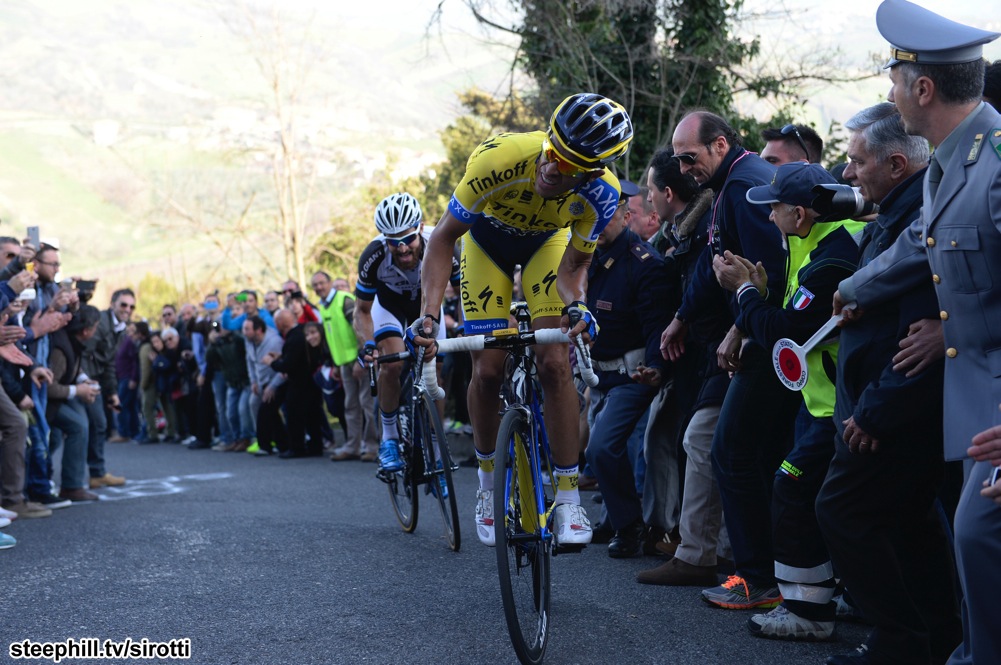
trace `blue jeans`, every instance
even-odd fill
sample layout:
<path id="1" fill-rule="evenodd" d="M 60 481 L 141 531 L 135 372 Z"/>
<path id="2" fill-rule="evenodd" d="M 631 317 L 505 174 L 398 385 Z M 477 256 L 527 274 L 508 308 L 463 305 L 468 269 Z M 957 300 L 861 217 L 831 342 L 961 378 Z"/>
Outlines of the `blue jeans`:
<path id="1" fill-rule="evenodd" d="M 28 426 L 28 433 L 30 444 L 26 451 L 26 483 L 25 490 L 29 497 L 47 495 L 52 493 L 51 477 L 52 471 L 49 448 L 49 438 L 47 434 L 36 422 Z"/>
<path id="2" fill-rule="evenodd" d="M 30 496 L 48 495 L 52 493 L 52 486 L 51 482 L 52 468 L 49 450 L 50 428 L 45 416 L 48 399 L 46 386 L 38 387 L 31 384 L 31 396 L 35 404 L 33 411 L 34 419 L 30 420 L 28 428 L 29 445 L 25 451 L 26 463 L 25 492 Z"/>
<path id="3" fill-rule="evenodd" d="M 89 422 L 85 406 L 74 398 L 60 404 L 53 420 L 49 423 L 51 428 L 60 430 L 62 436 L 53 435 L 50 441 L 52 445 L 50 456 L 54 456 L 59 447 L 63 448 L 60 485 L 62 489 L 78 489 L 87 487 L 86 471 L 88 455 Z"/>
<path id="4" fill-rule="evenodd" d="M 216 412 L 216 420 L 220 438 L 222 442 L 228 444 L 234 442 L 236 438 L 228 416 L 227 407 L 227 387 L 224 376 L 221 371 L 216 371 L 212 380 L 212 389 Z"/>
<path id="5" fill-rule="evenodd" d="M 83 405 L 87 415 L 89 424 L 88 433 L 88 446 L 87 461 L 91 477 L 98 478 L 106 475 L 104 452 L 107 435 L 107 423 L 102 397 L 99 395 L 97 400 L 90 404 Z"/>
<path id="6" fill-rule="evenodd" d="M 228 385 L 226 394 L 227 402 L 227 412 L 230 422 L 230 427 L 236 439 L 252 439 L 256 436 L 254 420 L 250 410 L 250 402 L 251 392 L 249 387 L 237 388 Z"/>
<path id="7" fill-rule="evenodd" d="M 591 392 L 590 416 L 593 421 L 588 444 L 585 454 L 589 465 L 598 480 L 610 524 L 617 531 L 643 518 L 635 471 L 635 457 L 642 457 L 643 426 L 636 435 L 637 425 L 645 417 L 650 403 L 657 392 L 656 388 L 636 383 L 629 383 L 603 391 L 594 387 Z M 629 445 L 631 439 L 635 439 L 634 445 Z"/>
<path id="8" fill-rule="evenodd" d="M 118 432 L 121 436 L 132 439 L 139 437 L 140 430 L 138 388 L 129 388 L 129 379 L 121 379 L 118 384 L 118 393 L 121 409 L 117 416 L 117 424 Z"/>
<path id="9" fill-rule="evenodd" d="M 769 587 L 775 586 L 772 534 L 771 501 L 774 476 L 785 456 L 792 448 L 794 424 L 802 398 L 800 394 L 786 389 L 775 374 L 769 353 L 759 345 L 752 343 L 746 345 L 741 357 L 742 367 L 734 376 L 727 390 L 712 444 L 713 469 L 719 488 L 725 521 L 733 549 L 736 572 L 753 585 Z"/>

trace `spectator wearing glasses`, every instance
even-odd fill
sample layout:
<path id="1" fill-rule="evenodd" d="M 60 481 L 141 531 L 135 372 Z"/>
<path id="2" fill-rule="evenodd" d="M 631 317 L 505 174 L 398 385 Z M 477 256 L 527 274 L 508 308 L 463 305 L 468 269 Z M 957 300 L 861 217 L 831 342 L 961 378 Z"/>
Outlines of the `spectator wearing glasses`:
<path id="1" fill-rule="evenodd" d="M 284 307 L 288 307 L 292 295 L 296 293 L 301 293 L 301 288 L 297 281 L 290 279 L 283 283 L 281 294 L 283 301 Z"/>
<path id="2" fill-rule="evenodd" d="M 127 336 L 126 331 L 134 313 L 136 305 L 135 293 L 130 289 L 126 288 L 115 291 L 112 296 L 111 307 L 101 313 L 100 324 L 97 335 L 88 347 L 92 354 L 96 352 L 101 357 L 93 359 L 94 364 L 100 367 L 102 374 L 114 372 L 115 389 L 106 395 L 117 395 L 118 409 L 126 398 L 135 400 L 139 394 L 122 396 L 119 386 L 119 379 L 115 365 L 116 356 L 123 339 Z M 138 431 L 131 431 L 131 424 L 126 424 L 125 429 L 129 432 L 122 432 L 122 427 L 117 424 L 118 417 L 112 419 L 108 440 L 114 443 L 127 442 L 134 436 L 138 435 Z M 104 366 L 106 356 L 110 365 L 110 370 Z M 127 379 L 123 387 L 128 391 Z M 109 381 L 112 376 L 108 374 Z"/>
<path id="3" fill-rule="evenodd" d="M 22 245 L 18 239 L 10 236 L 0 236 L 0 281 L 6 280 L 25 269 L 25 265 L 34 258 L 36 249 L 29 244 Z"/>
<path id="4" fill-rule="evenodd" d="M 761 158 L 776 167 L 782 164 L 799 161 L 806 161 L 810 163 L 820 163 L 823 152 L 823 142 L 819 135 L 811 127 L 804 125 L 788 124 L 780 128 L 767 128 L 761 131 L 761 137 L 766 143 L 765 147 L 760 154 Z"/>
<path id="5" fill-rule="evenodd" d="M 735 295 L 722 289 L 712 270 L 712 259 L 728 251 L 744 257 L 766 271 L 769 290 L 766 302 L 780 307 L 786 284 L 786 259 L 780 230 L 768 220 L 772 210 L 766 205 L 748 203 L 745 195 L 751 187 L 770 184 L 776 169 L 741 146 L 739 135 L 723 118 L 705 111 L 687 114 L 674 131 L 673 146 L 682 174 L 690 174 L 701 186 L 715 192 L 710 222 L 709 245 L 702 251 L 678 312 L 662 336 L 662 352 L 675 361 L 685 352 L 685 335 L 690 324 L 720 311 L 721 291 L 733 324 L 717 351 L 719 366 L 735 375 L 728 387 L 712 443 L 712 460 L 737 569 L 724 585 L 701 592 L 705 602 L 729 609 L 773 608 L 782 600 L 775 581 L 770 506 L 773 475 L 792 446 L 793 424 L 802 396 L 786 389 L 777 378 L 772 367 L 770 350 L 745 333 Z"/>

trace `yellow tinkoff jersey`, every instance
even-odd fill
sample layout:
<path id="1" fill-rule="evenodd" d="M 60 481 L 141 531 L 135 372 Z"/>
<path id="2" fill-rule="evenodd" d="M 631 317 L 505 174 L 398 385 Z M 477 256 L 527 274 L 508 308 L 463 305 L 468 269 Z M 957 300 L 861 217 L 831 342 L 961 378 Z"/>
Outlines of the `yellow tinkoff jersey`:
<path id="1" fill-rule="evenodd" d="M 593 253 L 598 235 L 613 216 L 619 201 L 620 189 L 616 176 L 607 170 L 602 176 L 557 199 L 544 199 L 535 193 L 534 184 L 545 131 L 527 133 L 505 133 L 486 139 L 469 158 L 465 175 L 453 194 L 448 207 L 453 216 L 467 224 L 488 223 L 508 233 L 519 236 L 551 233 L 562 228 L 571 227 L 571 243 L 580 251 Z"/>

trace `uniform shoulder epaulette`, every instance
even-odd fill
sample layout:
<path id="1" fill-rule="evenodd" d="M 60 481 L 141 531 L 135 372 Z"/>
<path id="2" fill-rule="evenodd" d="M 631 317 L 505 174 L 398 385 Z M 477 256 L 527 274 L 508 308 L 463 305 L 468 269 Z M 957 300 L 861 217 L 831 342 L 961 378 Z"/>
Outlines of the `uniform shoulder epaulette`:
<path id="1" fill-rule="evenodd" d="M 649 248 L 640 243 L 633 243 L 630 247 L 631 252 L 641 261 L 649 260 L 653 255 Z"/>
<path id="2" fill-rule="evenodd" d="M 996 156 L 1001 160 L 1001 128 L 995 128 L 990 131 L 990 143 Z M 977 135 L 978 137 L 975 144 L 975 149 L 979 150 L 979 143 L 981 135 Z M 973 154 L 974 150 L 971 150 L 971 154 Z M 971 158 L 975 160 L 975 155 Z"/>

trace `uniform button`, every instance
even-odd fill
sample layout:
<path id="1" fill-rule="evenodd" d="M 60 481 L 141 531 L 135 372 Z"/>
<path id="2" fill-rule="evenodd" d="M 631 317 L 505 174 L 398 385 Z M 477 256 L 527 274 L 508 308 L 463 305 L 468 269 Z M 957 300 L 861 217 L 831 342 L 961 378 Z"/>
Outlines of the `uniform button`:
<path id="1" fill-rule="evenodd" d="M 942 321 L 947 321 L 949 317 L 949 316 L 948 312 L 944 311 L 944 310 L 940 312 L 940 317 Z"/>
<path id="2" fill-rule="evenodd" d="M 935 242 L 934 238 L 930 237 L 929 237 L 926 242 L 928 247 L 934 247 L 935 243 Z"/>
<path id="3" fill-rule="evenodd" d="M 957 350 L 954 348 L 948 348 L 946 352 L 947 357 L 951 358 L 955 358 L 958 354 Z"/>
<path id="4" fill-rule="evenodd" d="M 941 278 L 936 274 L 933 274 L 933 275 L 932 279 L 935 284 L 937 284 L 941 282 Z"/>
<path id="5" fill-rule="evenodd" d="M 957 247 L 958 246 L 958 242 L 954 240 L 950 242 L 953 247 Z"/>

